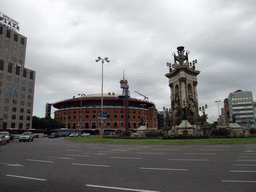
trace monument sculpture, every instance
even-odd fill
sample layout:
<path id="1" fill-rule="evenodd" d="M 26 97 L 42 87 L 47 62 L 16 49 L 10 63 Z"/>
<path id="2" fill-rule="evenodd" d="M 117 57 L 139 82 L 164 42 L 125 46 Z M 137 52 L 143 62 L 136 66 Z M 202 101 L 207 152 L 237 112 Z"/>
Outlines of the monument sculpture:
<path id="1" fill-rule="evenodd" d="M 198 132 L 202 131 L 198 125 L 199 114 L 198 109 L 198 103 L 197 86 L 198 82 L 197 79 L 197 75 L 199 75 L 200 71 L 196 69 L 195 65 L 197 62 L 197 60 L 193 60 L 192 62 L 189 62 L 189 51 L 185 51 L 183 46 L 179 46 L 177 49 L 177 54 L 175 53 L 172 54 L 174 58 L 174 63 L 167 63 L 167 66 L 169 66 L 169 73 L 164 75 L 169 79 L 169 85 L 171 92 L 171 98 L 170 96 L 171 104 L 171 110 L 172 132 L 180 134 L 201 134 Z"/>

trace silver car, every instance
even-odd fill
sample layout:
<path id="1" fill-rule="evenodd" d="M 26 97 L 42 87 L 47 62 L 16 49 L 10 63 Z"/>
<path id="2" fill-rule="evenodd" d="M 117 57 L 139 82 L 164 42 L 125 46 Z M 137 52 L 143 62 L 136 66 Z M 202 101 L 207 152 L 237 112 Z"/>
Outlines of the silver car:
<path id="1" fill-rule="evenodd" d="M 6 138 L 4 136 L 0 136 L 0 145 L 6 145 Z"/>
<path id="2" fill-rule="evenodd" d="M 1 131 L 0 133 L 0 137 L 3 136 L 5 137 L 7 143 L 9 143 L 10 139 L 10 133 L 6 131 Z"/>
<path id="3" fill-rule="evenodd" d="M 19 137 L 19 142 L 24 141 L 33 141 L 34 137 L 35 136 L 31 133 L 33 132 L 23 132 Z"/>

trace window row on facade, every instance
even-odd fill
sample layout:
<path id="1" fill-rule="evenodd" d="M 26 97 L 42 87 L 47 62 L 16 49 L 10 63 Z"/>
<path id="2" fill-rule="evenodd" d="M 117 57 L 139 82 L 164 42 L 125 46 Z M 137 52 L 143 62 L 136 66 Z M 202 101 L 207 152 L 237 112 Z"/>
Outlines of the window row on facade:
<path id="1" fill-rule="evenodd" d="M 232 98 L 233 102 L 235 100 L 251 100 L 253 98 L 249 97 L 242 97 L 240 98 Z"/>
<path id="2" fill-rule="evenodd" d="M 18 115 L 11 115 L 11 119 L 14 120 L 26 120 L 30 121 L 31 120 L 31 116 L 25 116 L 25 117 L 22 115 L 16 116 Z M 8 114 L 3 114 L 3 119 L 8 119 L 9 118 Z"/>
<path id="3" fill-rule="evenodd" d="M 95 113 L 95 114 L 99 112 L 100 112 L 100 110 L 96 110 L 92 109 L 93 110 L 82 110 L 82 113 L 88 114 Z M 69 111 L 66 113 L 67 112 L 63 112 L 63 115 L 74 113 L 72 114 L 80 114 L 80 109 L 76 109 L 78 110 L 73 110 L 73 112 Z M 128 113 L 129 114 L 138 114 L 136 113 L 141 114 L 141 111 L 132 110 L 134 111 L 129 110 Z M 122 109 L 123 110 L 118 110 L 114 109 L 113 111 L 112 109 L 112 113 L 119 113 L 124 114 L 124 110 Z M 111 113 L 111 110 L 106 110 L 106 113 L 109 114 Z M 148 112 L 145 112 L 145 115 L 148 115 Z"/>
<path id="4" fill-rule="evenodd" d="M 19 123 L 11 122 L 11 127 L 7 127 L 7 122 L 3 122 L 3 129 L 10 128 L 20 128 L 18 129 L 30 128 L 30 123 Z M 16 127 L 17 126 L 19 127 Z"/>
<path id="5" fill-rule="evenodd" d="M 13 40 L 16 42 L 20 41 L 20 43 L 20 44 L 24 45 L 25 43 L 25 38 L 24 37 L 20 37 L 20 40 L 19 40 L 18 36 L 19 38 L 18 34 L 10 30 L 6 30 L 6 34 L 5 35 L 7 38 L 11 38 L 11 34 L 14 33 L 13 36 Z M 0 26 L 0 35 L 4 35 L 4 34 L 3 26 Z"/>
<path id="6" fill-rule="evenodd" d="M 30 79 L 34 79 L 34 71 L 30 70 L 28 73 L 28 69 L 24 68 L 22 72 L 21 70 L 21 66 L 17 65 L 12 64 L 14 63 L 9 63 L 7 67 L 7 72 L 9 73 L 13 73 L 14 71 L 15 75 L 19 75 L 17 76 L 21 75 L 21 71 L 22 73 L 22 75 L 24 78 L 29 77 Z M 4 71 L 5 66 L 4 64 L 4 60 L 0 60 L 0 71 Z M 14 66 L 16 66 L 15 68 L 14 70 Z M 29 76 L 28 74 L 29 72 Z"/>
<path id="7" fill-rule="evenodd" d="M 91 116 L 89 115 L 82 116 L 82 120 L 84 118 L 88 119 L 90 118 L 94 118 L 92 119 L 98 118 L 96 114 L 92 115 Z M 75 116 L 69 116 L 67 117 L 69 121 L 70 120 L 76 120 L 80 118 L 79 114 L 78 116 L 74 115 Z M 119 115 L 121 116 L 117 115 L 113 115 L 112 118 L 119 118 L 123 119 L 124 117 L 124 115 Z M 132 119 L 136 119 L 140 120 L 141 118 L 140 114 L 139 116 L 134 115 L 133 114 Z M 57 117 L 57 120 L 62 121 L 60 120 L 64 120 L 67 118 L 65 117 L 59 116 L 61 117 Z M 105 116 L 109 119 L 110 117 L 111 119 L 111 115 L 110 115 Z M 129 120 L 131 117 L 129 114 L 128 116 Z M 148 116 L 144 117 L 147 119 L 148 119 Z"/>

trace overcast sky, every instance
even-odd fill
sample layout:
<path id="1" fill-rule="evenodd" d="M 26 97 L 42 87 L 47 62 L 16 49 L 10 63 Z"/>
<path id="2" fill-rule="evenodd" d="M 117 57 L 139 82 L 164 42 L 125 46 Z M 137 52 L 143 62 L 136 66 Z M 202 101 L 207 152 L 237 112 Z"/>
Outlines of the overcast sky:
<path id="1" fill-rule="evenodd" d="M 104 64 L 104 93 L 113 92 L 121 95 L 120 81 L 123 77 L 123 70 L 130 88 L 130 96 L 139 99 L 144 98 L 133 91 L 140 92 L 148 97 L 150 102 L 154 102 L 158 110 L 162 110 L 163 107 L 170 108 L 170 90 L 168 86 L 168 79 L 164 75 L 169 72 L 166 62 L 174 63 L 172 53 L 177 51 L 177 47 L 183 45 L 185 49 L 190 51 L 189 60 L 198 59 L 196 69 L 202 71 L 198 76 L 198 90 L 199 106 L 208 104 L 209 123 L 217 119 L 218 111 L 216 100 L 221 100 L 220 107 L 223 107 L 223 100 L 228 97 L 228 94 L 239 89 L 251 91 L 256 98 L 256 65 L 256 0 L 251 0 L 152 0 L 6 0 L 2 0 L 0 12 L 19 22 L 20 28 L 19 33 L 28 37 L 25 67 L 36 71 L 36 83 L 35 88 L 34 111 L 33 115 L 44 118 L 45 112 L 45 103 L 54 102 L 72 98 L 80 93 L 89 94 L 101 93 L 101 63 L 94 60 L 99 56 L 103 58 L 108 57 L 110 62 Z"/>

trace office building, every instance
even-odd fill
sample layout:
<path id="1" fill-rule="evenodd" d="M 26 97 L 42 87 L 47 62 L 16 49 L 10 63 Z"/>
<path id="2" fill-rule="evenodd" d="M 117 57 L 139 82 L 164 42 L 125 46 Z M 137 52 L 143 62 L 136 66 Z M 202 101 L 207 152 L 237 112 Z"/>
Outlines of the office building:
<path id="1" fill-rule="evenodd" d="M 237 91 L 230 93 L 228 97 L 229 113 L 230 118 L 230 122 L 236 123 L 240 125 L 241 127 L 246 128 L 254 127 L 255 123 L 254 109 L 253 106 L 253 96 L 251 91 L 247 91 L 237 90 Z"/>
<path id="2" fill-rule="evenodd" d="M 32 124 L 33 104 L 34 97 L 35 75 L 35 71 L 25 68 L 25 58 L 26 52 L 27 38 L 17 32 L 19 29 L 18 22 L 1 13 L 0 14 L 0 128 L 21 128 L 19 129 L 31 128 Z"/>

